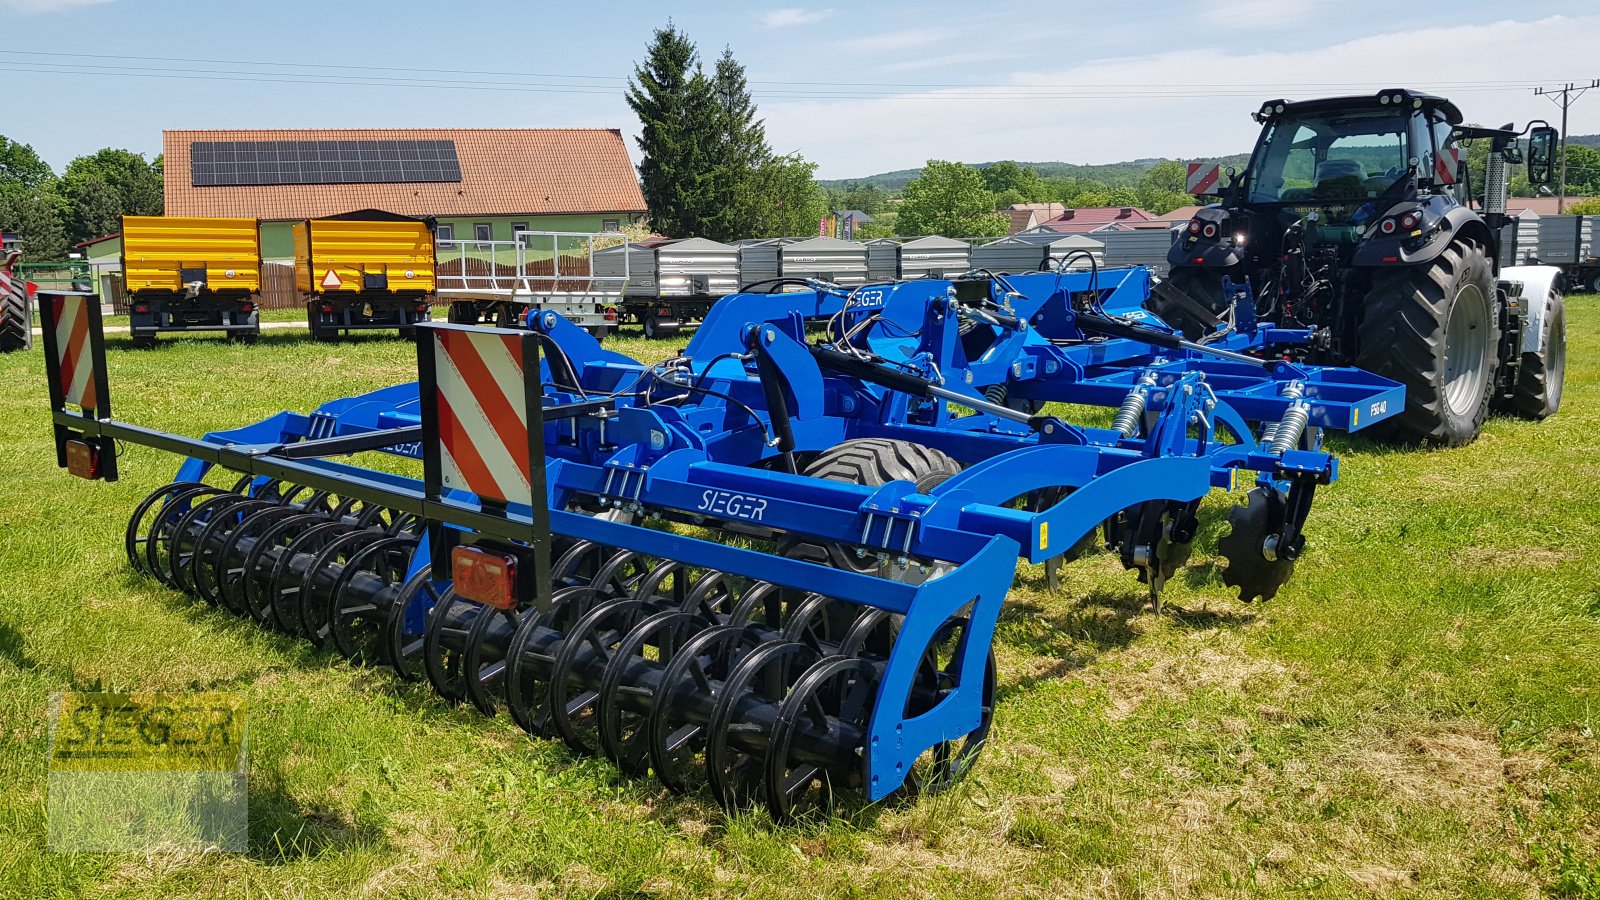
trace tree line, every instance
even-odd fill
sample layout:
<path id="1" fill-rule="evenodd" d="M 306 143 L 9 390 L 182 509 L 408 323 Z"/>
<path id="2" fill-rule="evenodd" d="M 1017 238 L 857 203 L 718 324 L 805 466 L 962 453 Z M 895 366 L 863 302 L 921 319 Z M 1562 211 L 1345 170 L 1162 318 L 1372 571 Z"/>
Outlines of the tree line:
<path id="1" fill-rule="evenodd" d="M 779 153 L 771 147 L 750 92 L 745 68 L 726 47 L 708 72 L 691 37 L 670 22 L 655 32 L 629 81 L 625 99 L 639 119 L 640 182 L 654 231 L 669 237 L 703 237 L 718 241 L 814 233 L 830 211 L 861 210 L 877 220 L 856 229 L 857 238 L 935 233 L 956 237 L 1004 235 L 1008 221 L 1003 211 L 1016 202 L 1058 202 L 1071 206 L 1138 206 L 1160 215 L 1192 201 L 1184 192 L 1184 164 L 1167 160 L 1145 171 L 1136 185 L 1124 186 L 1077 178 L 1044 178 L 1035 169 L 1007 161 L 981 168 L 932 159 L 898 196 L 871 182 L 824 188 L 812 178 L 816 166 L 795 152 Z"/>
<path id="2" fill-rule="evenodd" d="M 71 161 L 59 177 L 30 146 L 0 135 L 0 229 L 17 232 L 22 237 L 25 261 L 58 261 L 66 258 L 73 245 L 120 231 L 121 215 L 160 215 L 163 211 L 163 162 L 159 154 L 153 161 L 128 150 L 106 148 Z"/>

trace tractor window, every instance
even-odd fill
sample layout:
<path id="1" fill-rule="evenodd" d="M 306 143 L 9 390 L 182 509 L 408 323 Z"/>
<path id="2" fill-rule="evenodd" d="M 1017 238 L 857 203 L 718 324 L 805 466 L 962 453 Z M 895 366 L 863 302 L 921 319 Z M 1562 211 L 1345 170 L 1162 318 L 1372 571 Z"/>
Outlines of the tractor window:
<path id="1" fill-rule="evenodd" d="M 1364 200 L 1376 197 L 1407 171 L 1407 119 L 1381 109 L 1322 115 L 1311 114 L 1288 116 L 1270 123 L 1251 167 L 1251 202 L 1307 203 Z"/>

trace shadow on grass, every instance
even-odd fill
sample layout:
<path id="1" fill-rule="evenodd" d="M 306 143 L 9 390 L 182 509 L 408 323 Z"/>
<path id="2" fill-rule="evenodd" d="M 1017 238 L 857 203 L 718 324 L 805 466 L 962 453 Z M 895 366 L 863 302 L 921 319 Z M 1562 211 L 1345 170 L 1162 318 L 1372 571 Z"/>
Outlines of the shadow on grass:
<path id="1" fill-rule="evenodd" d="M 351 820 L 346 814 L 318 803 L 307 804 L 291 796 L 286 789 L 283 772 L 252 764 L 248 790 L 248 857 L 267 865 L 283 865 L 328 854 L 338 854 L 360 849 L 387 851 L 392 849 L 379 828 Z"/>

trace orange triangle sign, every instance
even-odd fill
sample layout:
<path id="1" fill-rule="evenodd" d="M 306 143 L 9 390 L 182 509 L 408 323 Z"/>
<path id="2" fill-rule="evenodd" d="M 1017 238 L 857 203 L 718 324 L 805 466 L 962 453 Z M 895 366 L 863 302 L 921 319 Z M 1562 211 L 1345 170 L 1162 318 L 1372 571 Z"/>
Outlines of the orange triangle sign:
<path id="1" fill-rule="evenodd" d="M 336 288 L 341 286 L 342 282 L 334 270 L 328 269 L 324 278 L 322 279 L 321 286 L 325 288 Z"/>

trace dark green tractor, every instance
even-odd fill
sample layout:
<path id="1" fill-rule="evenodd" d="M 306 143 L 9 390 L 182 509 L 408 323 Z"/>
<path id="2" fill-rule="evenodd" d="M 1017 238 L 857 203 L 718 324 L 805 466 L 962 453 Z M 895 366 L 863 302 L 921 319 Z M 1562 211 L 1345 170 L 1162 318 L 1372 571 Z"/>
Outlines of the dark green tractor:
<path id="1" fill-rule="evenodd" d="M 1525 131 L 1463 126 L 1461 112 L 1447 99 L 1393 88 L 1372 96 L 1267 102 L 1254 116 L 1264 126 L 1248 166 L 1222 189 L 1221 202 L 1202 208 L 1177 236 L 1169 255 L 1172 273 L 1155 291 L 1149 307 L 1194 340 L 1210 340 L 1235 328 L 1239 302 L 1253 302 L 1255 317 L 1271 326 L 1314 329 L 1315 340 L 1304 356 L 1313 363 L 1354 365 L 1405 384 L 1406 408 L 1388 429 L 1395 438 L 1454 446 L 1475 440 L 1492 407 L 1539 420 L 1559 409 L 1565 361 L 1565 328 L 1559 269 L 1545 266 L 1500 267 L 1508 164 L 1520 161 L 1525 133 L 1529 181 L 1536 186 L 1550 181 L 1555 130 L 1542 123 Z M 1463 141 L 1488 140 L 1490 151 L 1481 207 L 1475 209 Z"/>

